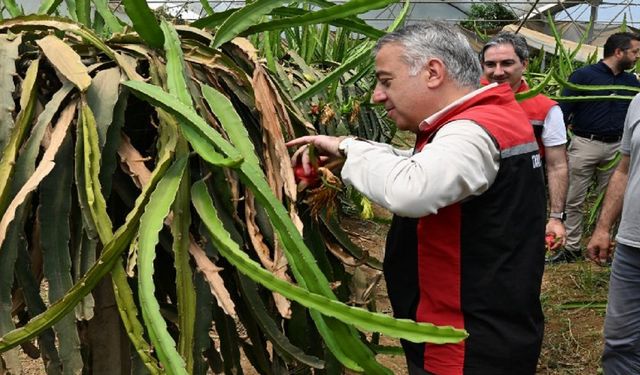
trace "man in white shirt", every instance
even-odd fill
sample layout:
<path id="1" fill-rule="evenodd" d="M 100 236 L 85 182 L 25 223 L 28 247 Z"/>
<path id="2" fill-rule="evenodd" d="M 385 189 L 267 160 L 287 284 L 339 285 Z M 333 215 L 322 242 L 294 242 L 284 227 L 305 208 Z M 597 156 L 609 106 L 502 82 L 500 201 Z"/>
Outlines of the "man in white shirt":
<path id="1" fill-rule="evenodd" d="M 551 251 L 563 247 L 566 241 L 566 233 L 564 224 L 565 214 L 564 209 L 568 186 L 568 169 L 566 148 L 567 136 L 563 115 L 558 103 L 541 94 L 532 97 L 519 102 L 527 116 L 534 130 L 542 158 L 545 163 L 547 176 L 550 213 L 546 228 L 546 235 L 553 235 L 556 240 L 551 246 Z M 523 78 L 523 74 L 528 65 L 529 50 L 525 38 L 517 34 L 509 32 L 500 32 L 486 43 L 480 53 L 480 58 L 486 83 L 493 82 L 509 84 L 514 93 L 528 92 L 529 87 Z M 555 263 L 575 260 L 571 253 L 561 250 L 554 254 L 547 260 L 551 263 Z"/>
<path id="2" fill-rule="evenodd" d="M 384 263 L 388 294 L 396 317 L 466 329 L 470 338 L 459 344 L 434 345 L 402 341 L 410 374 L 492 374 L 497 375 L 534 374 L 541 346 L 544 321 L 539 298 L 544 261 L 543 248 L 546 210 L 542 165 L 532 128 L 508 86 L 493 84 L 478 90 L 481 67 L 466 38 L 456 30 L 443 23 L 432 23 L 409 26 L 380 38 L 376 51 L 376 74 L 378 82 L 372 97 L 374 102 L 382 104 L 399 129 L 417 133 L 415 150 L 399 150 L 387 145 L 347 137 L 307 136 L 289 142 L 287 146 L 302 146 L 294 155 L 294 162 L 299 162 L 309 171 L 308 144 L 312 144 L 321 156 L 346 158 L 341 174 L 344 181 L 395 214 L 387 239 Z"/>

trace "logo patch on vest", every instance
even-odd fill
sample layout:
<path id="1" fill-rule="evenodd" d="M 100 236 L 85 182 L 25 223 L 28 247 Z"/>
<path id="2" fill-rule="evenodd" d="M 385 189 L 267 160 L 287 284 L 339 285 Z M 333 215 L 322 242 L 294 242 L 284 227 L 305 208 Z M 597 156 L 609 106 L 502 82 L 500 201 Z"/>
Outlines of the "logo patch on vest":
<path id="1" fill-rule="evenodd" d="M 534 169 L 536 168 L 540 168 L 542 166 L 541 157 L 539 154 L 536 154 L 531 156 L 532 160 L 532 164 Z"/>

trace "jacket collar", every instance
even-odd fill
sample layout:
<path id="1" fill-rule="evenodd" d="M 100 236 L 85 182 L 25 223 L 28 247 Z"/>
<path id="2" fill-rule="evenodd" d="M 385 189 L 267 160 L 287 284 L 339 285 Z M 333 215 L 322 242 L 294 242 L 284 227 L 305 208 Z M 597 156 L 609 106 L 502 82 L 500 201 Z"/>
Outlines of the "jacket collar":
<path id="1" fill-rule="evenodd" d="M 497 83 L 492 83 L 463 96 L 448 105 L 439 111 L 430 116 L 421 122 L 419 126 L 419 131 L 430 131 L 434 124 L 439 123 L 439 120 L 454 112 L 461 107 L 481 95 L 499 86 Z M 507 86 L 509 84 L 503 84 Z"/>

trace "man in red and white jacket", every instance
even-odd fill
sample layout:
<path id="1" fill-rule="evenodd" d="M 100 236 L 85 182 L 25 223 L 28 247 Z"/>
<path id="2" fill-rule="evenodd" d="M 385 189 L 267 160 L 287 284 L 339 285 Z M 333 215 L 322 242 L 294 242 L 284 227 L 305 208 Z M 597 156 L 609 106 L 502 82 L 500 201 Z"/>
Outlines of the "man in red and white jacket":
<path id="1" fill-rule="evenodd" d="M 377 83 L 372 100 L 383 105 L 399 129 L 416 133 L 417 141 L 414 150 L 399 150 L 389 145 L 346 137 L 306 136 L 289 142 L 288 146 L 302 146 L 293 157 L 309 170 L 308 144 L 313 144 L 320 155 L 346 158 L 341 177 L 372 200 L 393 212 L 394 217 L 387 239 L 384 267 L 388 293 L 396 317 L 466 329 L 470 336 L 461 343 L 439 345 L 402 341 L 410 374 L 463 375 L 534 375 L 541 346 L 544 321 L 539 296 L 544 263 L 543 251 L 546 203 L 541 159 L 531 126 L 508 86 L 494 84 L 478 89 L 481 72 L 480 64 L 464 35 L 444 23 L 433 22 L 409 26 L 385 36 L 378 41 L 375 58 Z"/>
<path id="2" fill-rule="evenodd" d="M 552 235 L 557 239 L 552 246 L 553 250 L 562 248 L 566 241 L 566 233 L 564 223 L 565 216 L 564 209 L 568 186 L 568 169 L 566 149 L 567 137 L 563 115 L 558 103 L 541 94 L 519 102 L 521 106 L 527 115 L 535 133 L 541 155 L 546 166 L 550 212 L 546 228 L 547 235 Z M 526 92 L 530 89 L 522 76 L 528 64 L 529 49 L 523 36 L 509 32 L 500 32 L 486 43 L 480 53 L 480 59 L 483 69 L 483 85 L 493 82 L 509 84 L 514 93 Z M 562 250 L 548 258 L 551 263 L 576 260 Z"/>

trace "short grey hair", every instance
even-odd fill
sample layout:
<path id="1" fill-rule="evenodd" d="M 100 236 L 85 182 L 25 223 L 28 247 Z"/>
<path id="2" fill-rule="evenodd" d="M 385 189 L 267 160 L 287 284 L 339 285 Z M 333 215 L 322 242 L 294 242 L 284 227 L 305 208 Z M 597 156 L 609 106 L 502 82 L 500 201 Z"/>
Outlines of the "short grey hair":
<path id="1" fill-rule="evenodd" d="M 430 23 L 413 24 L 386 35 L 379 39 L 374 51 L 376 55 L 382 47 L 388 44 L 398 43 L 404 46 L 403 58 L 409 66 L 410 75 L 416 75 L 421 70 L 429 59 L 436 58 L 442 60 L 449 75 L 456 82 L 459 87 L 466 87 L 475 88 L 479 87 L 479 82 L 482 71 L 480 64 L 466 37 L 454 27 L 442 22 L 435 21 Z"/>
<path id="2" fill-rule="evenodd" d="M 521 35 L 510 32 L 500 32 L 490 39 L 483 47 L 479 55 L 480 62 L 484 64 L 484 59 L 486 50 L 492 47 L 500 45 L 508 44 L 512 45 L 515 52 L 519 58 L 522 64 L 529 59 L 529 49 L 525 38 Z"/>

